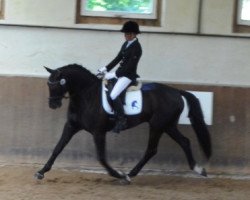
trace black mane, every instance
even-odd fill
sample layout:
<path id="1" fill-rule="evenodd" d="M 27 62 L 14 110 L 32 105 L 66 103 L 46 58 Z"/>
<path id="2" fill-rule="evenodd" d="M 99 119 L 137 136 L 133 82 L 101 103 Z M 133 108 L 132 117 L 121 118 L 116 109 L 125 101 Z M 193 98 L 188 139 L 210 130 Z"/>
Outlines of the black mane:
<path id="1" fill-rule="evenodd" d="M 73 73 L 75 72 L 83 74 L 81 75 L 86 75 L 96 79 L 97 77 L 87 69 L 82 66 L 83 65 L 75 64 L 70 64 L 59 68 L 57 69 L 63 73 L 63 74 L 73 72 Z"/>
<path id="2" fill-rule="evenodd" d="M 75 64 L 70 64 L 65 66 L 64 66 L 57 69 L 58 70 L 61 72 L 64 77 L 69 78 L 74 77 L 76 79 L 81 79 L 83 81 L 91 83 L 95 81 L 99 80 L 96 76 L 87 69 L 82 66 L 83 65 Z"/>

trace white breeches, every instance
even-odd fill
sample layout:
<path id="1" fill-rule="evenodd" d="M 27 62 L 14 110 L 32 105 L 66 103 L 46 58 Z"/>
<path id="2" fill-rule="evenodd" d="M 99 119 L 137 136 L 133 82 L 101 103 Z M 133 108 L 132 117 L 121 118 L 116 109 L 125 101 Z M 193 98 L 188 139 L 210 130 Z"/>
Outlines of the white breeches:
<path id="1" fill-rule="evenodd" d="M 125 77 L 119 77 L 117 81 L 110 94 L 111 99 L 113 100 L 117 98 L 121 93 L 123 90 L 127 88 L 127 87 L 131 82 L 131 80 L 129 78 Z"/>

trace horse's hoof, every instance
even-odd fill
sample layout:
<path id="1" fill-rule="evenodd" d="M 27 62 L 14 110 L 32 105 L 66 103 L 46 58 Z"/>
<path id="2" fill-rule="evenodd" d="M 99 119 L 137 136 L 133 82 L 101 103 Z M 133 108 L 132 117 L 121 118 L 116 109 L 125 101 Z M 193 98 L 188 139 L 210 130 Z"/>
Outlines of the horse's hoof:
<path id="1" fill-rule="evenodd" d="M 121 179 L 120 180 L 120 184 L 125 185 L 127 185 L 131 184 L 131 180 L 129 176 L 127 175 L 125 175 L 125 177 Z"/>
<path id="2" fill-rule="evenodd" d="M 44 177 L 44 175 L 38 172 L 34 174 L 34 178 L 38 180 L 42 180 Z"/>
<path id="3" fill-rule="evenodd" d="M 201 167 L 197 165 L 196 164 L 193 170 L 200 175 L 204 177 L 207 177 L 207 174 L 205 168 Z"/>
<path id="4" fill-rule="evenodd" d="M 203 169 L 200 175 L 206 177 L 207 177 L 207 174 L 205 169 L 203 167 Z"/>
<path id="5" fill-rule="evenodd" d="M 125 173 L 121 171 L 118 172 L 121 177 L 119 180 L 120 184 L 125 185 L 129 185 L 131 182 L 131 180 L 129 176 Z"/>

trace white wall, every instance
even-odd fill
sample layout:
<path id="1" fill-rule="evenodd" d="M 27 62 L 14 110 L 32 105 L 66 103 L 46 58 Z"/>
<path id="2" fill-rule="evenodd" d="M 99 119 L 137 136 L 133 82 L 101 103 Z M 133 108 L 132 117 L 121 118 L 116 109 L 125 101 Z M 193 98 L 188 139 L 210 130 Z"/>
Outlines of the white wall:
<path id="1" fill-rule="evenodd" d="M 234 6 L 235 0 L 203 0 L 202 17 L 202 26 L 201 28 L 203 33 L 214 34 L 218 34 L 225 35 L 223 34 L 231 35 L 232 33 L 233 18 Z"/>
<path id="2" fill-rule="evenodd" d="M 74 24 L 76 0 L 5 0 L 5 19 L 0 21 L 0 75 L 48 76 L 41 66 L 45 65 L 54 68 L 73 63 L 78 63 L 83 65 L 94 72 L 100 67 L 108 63 L 117 53 L 124 39 L 122 34 L 118 32 L 110 32 L 110 30 L 119 30 L 121 25 L 98 25 L 88 24 L 84 25 Z M 141 27 L 142 30 L 155 32 L 140 34 L 139 38 L 143 47 L 143 54 L 139 67 L 139 73 L 143 80 L 165 81 L 169 82 L 219 85 L 250 86 L 249 76 L 250 72 L 250 39 L 246 33 L 245 38 L 225 37 L 216 37 L 182 34 L 188 33 L 193 34 L 197 32 L 198 0 L 168 0 L 163 2 L 163 26 L 158 28 L 148 27 Z M 202 34 L 212 34 L 228 36 L 236 35 L 232 32 L 233 8 L 233 0 L 203 0 L 201 30 Z M 17 24 L 47 26 L 47 28 L 39 27 L 4 26 L 4 24 Z M 49 27 L 65 27 L 74 29 L 64 29 L 48 28 Z M 175 32 L 180 34 L 168 34 L 168 32 Z M 95 30 L 95 28 L 104 29 L 101 31 Z M 90 28 L 94 30 L 85 29 Z"/>
<path id="3" fill-rule="evenodd" d="M 74 22 L 75 16 L 76 0 L 52 0 L 54 1 L 48 0 L 3 0 L 5 5 L 5 13 L 4 20 L 2 20 L 2 23 L 13 24 L 39 25 L 42 26 L 65 26 L 70 25 Z"/>

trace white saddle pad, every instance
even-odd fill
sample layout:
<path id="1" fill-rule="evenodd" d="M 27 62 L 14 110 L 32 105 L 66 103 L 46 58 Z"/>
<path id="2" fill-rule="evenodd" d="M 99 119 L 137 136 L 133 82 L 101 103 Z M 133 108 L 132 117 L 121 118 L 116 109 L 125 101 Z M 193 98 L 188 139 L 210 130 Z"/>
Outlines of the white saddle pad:
<path id="1" fill-rule="evenodd" d="M 127 91 L 125 97 L 125 101 L 124 110 L 126 115 L 135 115 L 141 113 L 142 109 L 142 94 L 141 90 L 137 90 L 135 91 Z M 114 112 L 112 108 L 108 102 L 107 97 L 106 90 L 107 90 L 104 84 L 102 86 L 102 104 L 105 111 L 110 114 L 114 114 Z"/>

